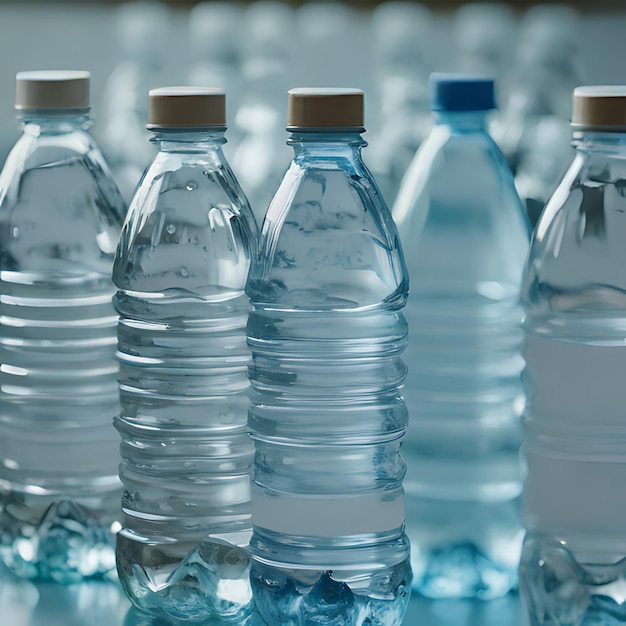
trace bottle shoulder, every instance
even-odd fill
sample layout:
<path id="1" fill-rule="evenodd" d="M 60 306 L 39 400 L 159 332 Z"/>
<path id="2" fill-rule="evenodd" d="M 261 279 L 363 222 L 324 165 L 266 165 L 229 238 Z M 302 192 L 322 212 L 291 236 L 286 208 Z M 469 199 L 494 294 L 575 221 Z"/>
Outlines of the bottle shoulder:
<path id="1" fill-rule="evenodd" d="M 626 168 L 623 163 L 604 159 L 600 161 L 578 153 L 564 178 L 547 204 L 534 231 L 524 279 L 523 294 L 530 315 L 544 316 L 578 313 L 592 317 L 610 315 L 626 316 L 626 275 L 623 270 L 626 263 L 626 183 Z"/>
<path id="2" fill-rule="evenodd" d="M 486 132 L 452 134 L 445 128 L 437 127 L 419 150 L 404 179 L 393 210 L 403 244 L 414 291 L 423 289 L 433 294 L 465 293 L 469 296 L 482 286 L 497 285 L 507 293 L 519 291 L 522 271 L 528 250 L 530 230 L 526 214 L 516 191 L 512 175 L 499 149 Z"/>
<path id="3" fill-rule="evenodd" d="M 435 215 L 442 211 L 462 207 L 465 212 L 471 211 L 475 217 L 488 216 L 490 212 L 501 211 L 517 212 L 524 216 L 523 208 L 516 191 L 512 173 L 502 153 L 487 132 L 452 133 L 445 127 L 435 127 L 416 154 L 402 182 L 393 210 L 394 219 L 400 226 L 414 219 L 414 213 L 428 212 Z"/>
<path id="4" fill-rule="evenodd" d="M 176 155 L 160 153 L 145 173 L 134 195 L 118 246 L 113 271 L 114 283 L 121 289 L 151 293 L 162 293 L 169 290 L 181 290 L 201 296 L 215 295 L 222 291 L 243 290 L 251 257 L 255 248 L 257 236 L 257 226 L 247 200 L 227 162 L 198 154 Z"/>
<path id="5" fill-rule="evenodd" d="M 247 290 L 253 301 L 289 308 L 331 309 L 354 308 L 385 305 L 395 307 L 403 306 L 408 286 L 408 278 L 398 234 L 390 213 L 371 174 L 360 159 L 328 159 L 296 160 L 292 163 L 269 206 L 261 231 L 258 255 L 253 261 Z"/>
<path id="6" fill-rule="evenodd" d="M 19 139 L 10 154 L 0 175 L 0 237 L 3 250 L 3 268 L 18 271 L 47 271 L 72 274 L 86 268 L 108 274 L 125 212 L 124 202 L 103 158 L 90 136 L 81 130 L 72 133 L 35 137 L 26 133 Z"/>

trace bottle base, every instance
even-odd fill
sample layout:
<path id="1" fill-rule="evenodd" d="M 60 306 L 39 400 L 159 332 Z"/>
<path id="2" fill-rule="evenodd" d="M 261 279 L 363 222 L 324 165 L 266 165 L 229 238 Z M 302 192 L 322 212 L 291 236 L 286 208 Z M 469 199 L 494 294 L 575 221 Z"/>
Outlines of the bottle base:
<path id="1" fill-rule="evenodd" d="M 334 571 L 291 570 L 253 561 L 251 575 L 252 585 L 258 614 L 267 626 L 282 624 L 289 626 L 298 626 L 302 624 L 332 624 L 336 626 L 400 626 L 410 598 L 411 572 L 409 558 L 397 565 L 380 570 L 368 577 L 362 573 L 346 576 Z M 361 588 L 364 580 L 369 581 L 366 589 Z"/>
<path id="2" fill-rule="evenodd" d="M 250 584 L 250 557 L 246 550 L 222 539 L 212 538 L 194 546 L 179 542 L 157 543 L 153 541 L 140 540 L 130 532 L 120 531 L 117 540 L 117 563 L 119 579 L 126 594 L 137 609 L 146 614 L 145 620 L 163 618 L 193 624 L 214 625 L 247 625 L 253 613 L 254 604 Z"/>
<path id="3" fill-rule="evenodd" d="M 421 572 L 420 577 L 416 576 L 413 583 L 413 589 L 425 597 L 436 599 L 467 599 L 474 598 L 482 600 L 489 600 L 504 596 L 517 586 L 517 572 L 515 567 L 506 568 L 496 563 L 475 545 L 470 543 L 462 543 L 431 549 L 425 553 L 414 550 L 415 554 L 412 559 L 412 565 L 415 572 Z"/>
<path id="4" fill-rule="evenodd" d="M 64 584 L 78 582 L 84 579 L 115 575 L 115 563 L 114 542 L 118 524 L 116 520 L 120 496 L 119 491 L 99 497 L 87 498 L 89 506 L 79 499 L 71 500 L 55 500 L 51 497 L 9 494 L 0 498 L 0 554 L 6 567 L 22 578 L 53 580 Z"/>
<path id="5" fill-rule="evenodd" d="M 518 499 L 490 502 L 475 500 L 448 500 L 410 496 L 407 500 L 407 533 L 411 541 L 411 559 L 413 571 L 413 589 L 425 597 L 436 599 L 468 599 L 491 600 L 505 595 L 516 588 L 518 583 L 518 567 L 524 533 L 518 514 Z"/>
<path id="6" fill-rule="evenodd" d="M 528 614 L 531 626 L 618 626 L 626 623 L 626 557 L 612 564 L 581 564 L 564 544 L 559 541 L 529 534 L 524 543 L 520 568 L 520 589 Z"/>

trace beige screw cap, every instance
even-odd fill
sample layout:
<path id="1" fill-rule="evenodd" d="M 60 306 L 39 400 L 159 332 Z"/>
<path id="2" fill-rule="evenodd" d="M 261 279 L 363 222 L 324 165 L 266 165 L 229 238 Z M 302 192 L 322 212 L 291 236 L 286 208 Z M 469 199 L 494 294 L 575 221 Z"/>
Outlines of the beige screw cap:
<path id="1" fill-rule="evenodd" d="M 585 86 L 576 88 L 573 93 L 573 104 L 572 127 L 580 129 L 594 129 L 612 132 L 626 132 L 626 86 Z"/>
<path id="2" fill-rule="evenodd" d="M 225 102 L 225 94 L 223 90 L 203 87 L 179 86 L 154 89 L 149 92 L 149 127 L 180 128 L 185 128 L 211 126 L 226 127 Z"/>
<path id="3" fill-rule="evenodd" d="M 27 71 L 16 73 L 16 93 L 15 108 L 20 110 L 37 109 L 62 109 L 89 108 L 90 73 L 86 71 Z"/>
<path id="4" fill-rule="evenodd" d="M 313 88 L 299 88 L 288 91 L 287 127 L 291 129 L 302 128 L 363 128 L 364 122 L 364 95 L 362 90 L 354 89 Z"/>

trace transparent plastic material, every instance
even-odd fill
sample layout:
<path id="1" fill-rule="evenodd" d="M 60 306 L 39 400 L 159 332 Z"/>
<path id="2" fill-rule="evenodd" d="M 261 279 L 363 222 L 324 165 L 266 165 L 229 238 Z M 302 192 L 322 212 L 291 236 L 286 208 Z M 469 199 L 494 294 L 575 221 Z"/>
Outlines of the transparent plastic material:
<path id="1" fill-rule="evenodd" d="M 624 573 L 626 566 L 626 530 L 624 526 L 624 503 L 620 496 L 626 477 L 626 446 L 624 442 L 624 410 L 626 394 L 622 378 L 626 362 L 626 192 L 626 133 L 586 133 L 576 138 L 577 157 L 545 209 L 534 233 L 523 288 L 526 310 L 524 356 L 526 363 L 524 378 L 529 400 L 526 412 L 527 438 L 524 449 L 527 466 L 523 511 L 527 531 L 520 572 L 520 585 L 533 626 L 619 624 L 626 621 L 624 598 Z"/>
<path id="2" fill-rule="evenodd" d="M 223 130 L 199 129 L 195 131 L 163 130 L 155 134 L 161 150 L 143 177 L 132 202 L 116 255 L 113 277 L 118 290 L 114 303 L 120 316 L 118 331 L 121 414 L 114 422 L 122 438 L 120 476 L 124 485 L 122 529 L 117 540 L 117 564 L 121 583 L 132 602 L 143 611 L 191 622 L 244 625 L 252 610 L 248 555 L 244 549 L 250 538 L 250 468 L 253 450 L 247 431 L 249 353 L 245 333 L 249 304 L 244 289 L 257 231 L 248 203 L 222 153 Z"/>
<path id="3" fill-rule="evenodd" d="M 428 597 L 443 598 L 476 597 L 486 599 L 503 595 L 515 586 L 522 535 L 518 512 L 521 479 L 517 460 L 520 441 L 520 414 L 523 407 L 520 348 L 522 311 L 519 302 L 519 287 L 528 245 L 528 226 L 507 163 L 485 130 L 486 112 L 440 113 L 435 128 L 418 153 L 403 182 L 393 213 L 403 242 L 411 280 L 411 289 L 406 314 L 411 333 L 406 358 L 409 371 L 404 392 L 410 416 L 409 431 L 402 450 L 408 467 L 405 489 L 407 494 L 407 531 L 410 537 L 415 588 Z"/>
<path id="4" fill-rule="evenodd" d="M 258 257 L 252 265 L 247 290 L 253 306 L 248 325 L 248 342 L 254 356 L 250 376 L 253 392 L 249 423 L 256 449 L 253 485 L 252 581 L 258 613 L 267 624 L 317 624 L 399 626 L 408 602 L 411 580 L 408 542 L 404 532 L 404 509 L 402 479 L 406 470 L 398 450 L 407 424 L 407 412 L 399 390 L 407 371 L 400 357 L 406 343 L 407 327 L 401 311 L 407 297 L 408 281 L 396 229 L 379 191 L 361 159 L 362 140 L 358 132 L 304 132 L 292 134 L 295 157 L 270 206 L 262 229 Z"/>
<path id="5" fill-rule="evenodd" d="M 24 133 L 9 155 L 0 178 L 0 550 L 5 564 L 21 576 L 69 582 L 114 570 L 113 534 L 117 527 L 120 488 L 117 473 L 117 438 L 111 422 L 118 409 L 115 352 L 116 315 L 111 302 L 114 290 L 110 277 L 114 251 L 126 208 L 97 147 L 85 131 L 90 121 L 86 110 L 30 111 L 24 114 Z"/>

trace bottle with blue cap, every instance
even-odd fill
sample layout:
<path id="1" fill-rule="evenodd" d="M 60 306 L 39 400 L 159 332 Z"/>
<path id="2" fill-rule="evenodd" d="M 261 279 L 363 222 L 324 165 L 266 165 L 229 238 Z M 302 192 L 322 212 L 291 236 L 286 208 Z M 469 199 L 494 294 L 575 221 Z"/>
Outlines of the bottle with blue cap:
<path id="1" fill-rule="evenodd" d="M 249 424 L 256 450 L 252 490 L 252 582 L 258 614 L 268 626 L 289 625 L 399 626 L 408 603 L 411 579 L 408 542 L 404 530 L 403 464 L 399 451 L 408 418 L 400 390 L 406 371 L 400 356 L 406 344 L 407 328 L 402 312 L 407 296 L 408 280 L 396 228 L 377 186 L 361 158 L 363 123 L 363 91 L 350 89 L 299 89 L 289 92 L 288 125 L 295 156 L 268 209 L 260 237 L 259 252 L 251 266 L 247 289 L 253 307 L 248 321 L 248 341 L 254 361 L 250 369 L 252 396 Z"/>
<path id="2" fill-rule="evenodd" d="M 624 409 L 626 405 L 626 271 L 626 86 L 587 86 L 574 89 L 572 125 L 576 157 L 545 208 L 534 231 L 523 282 L 522 295 L 525 308 L 523 356 L 525 361 L 524 381 L 528 396 L 523 453 L 526 463 L 522 516 L 526 532 L 520 567 L 520 586 L 531 626 L 614 625 L 626 623 L 625 585 L 626 541 L 624 486 L 626 482 L 626 447 Z"/>
<path id="3" fill-rule="evenodd" d="M 459 75 L 433 74 L 429 80 L 436 126 L 415 157 L 403 181 L 393 212 L 404 247 L 412 285 L 406 312 L 410 331 L 406 361 L 409 369 L 404 392 L 410 416 L 409 431 L 402 452 L 408 467 L 405 487 L 407 498 L 407 528 L 411 543 L 414 589 L 433 598 L 475 597 L 485 599 L 504 595 L 516 585 L 516 574 L 522 539 L 518 510 L 521 482 L 518 460 L 520 417 L 523 406 L 519 290 L 530 230 L 507 163 L 486 130 L 489 113 L 495 108 L 493 80 Z"/>
<path id="4" fill-rule="evenodd" d="M 223 154 L 225 127 L 225 94 L 221 90 L 198 87 L 171 87 L 152 90 L 149 95 L 149 127 L 160 150 L 136 190 L 121 234 L 113 268 L 113 280 L 118 289 L 114 302 L 119 315 L 118 348 L 121 412 L 114 423 L 121 436 L 120 477 L 124 485 L 122 527 L 117 540 L 117 564 L 121 584 L 132 602 L 144 612 L 186 622 L 244 625 L 251 615 L 250 560 L 246 551 L 250 536 L 250 470 L 253 448 L 247 432 L 249 352 L 245 334 L 249 305 L 244 289 L 257 235 L 256 223 L 246 199 Z"/>
<path id="5" fill-rule="evenodd" d="M 89 73 L 82 71 L 36 71 L 17 73 L 16 107 L 23 122 L 23 134 L 9 154 L 0 178 L 0 551 L 4 563 L 19 576 L 73 582 L 114 571 L 114 534 L 118 528 L 120 485 L 117 475 L 118 443 L 112 420 L 118 411 L 117 366 L 115 359 L 116 317 L 112 302 L 114 287 L 110 277 L 114 253 L 126 208 L 101 153 L 86 129 L 90 126 Z"/>

